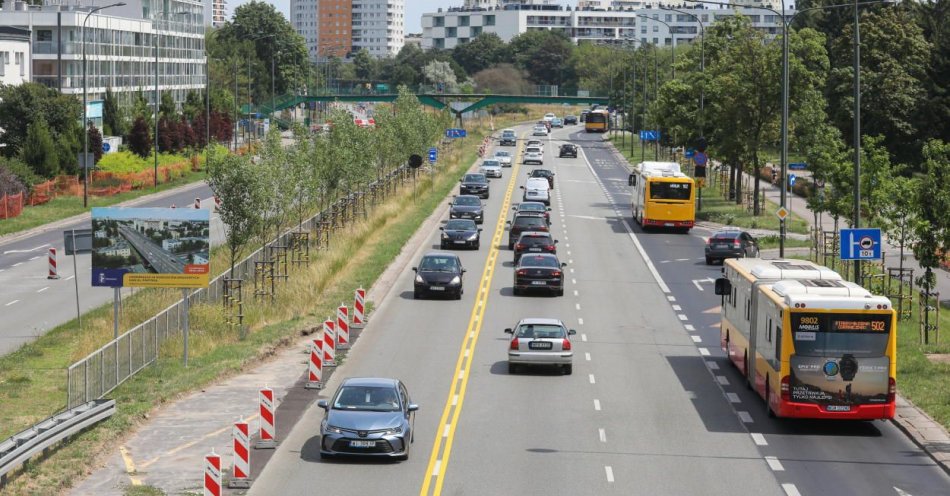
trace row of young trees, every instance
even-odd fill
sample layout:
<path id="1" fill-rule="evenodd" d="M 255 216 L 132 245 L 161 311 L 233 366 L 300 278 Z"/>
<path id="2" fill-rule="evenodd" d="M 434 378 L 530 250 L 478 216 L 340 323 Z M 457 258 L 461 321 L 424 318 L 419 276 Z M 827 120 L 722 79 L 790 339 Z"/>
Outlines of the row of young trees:
<path id="1" fill-rule="evenodd" d="M 425 110 L 413 94 L 405 88 L 399 88 L 399 96 L 389 109 L 382 107 L 375 115 L 375 128 L 362 128 L 355 125 L 352 116 L 344 110 L 334 111 L 329 118 L 330 126 L 327 132 L 314 134 L 299 126 L 294 128 L 294 139 L 290 145 L 284 146 L 277 128 L 271 130 L 254 156 L 229 154 L 222 157 L 211 157 L 208 173 L 208 182 L 221 204 L 219 211 L 222 221 L 228 226 L 227 243 L 232 271 L 238 255 L 244 247 L 255 241 L 264 246 L 294 224 L 300 224 L 309 216 L 324 208 L 341 195 L 361 189 L 371 182 L 384 176 L 405 163 L 411 154 L 421 154 L 438 139 L 444 129 L 451 126 L 451 116 L 448 111 L 436 112 Z"/>

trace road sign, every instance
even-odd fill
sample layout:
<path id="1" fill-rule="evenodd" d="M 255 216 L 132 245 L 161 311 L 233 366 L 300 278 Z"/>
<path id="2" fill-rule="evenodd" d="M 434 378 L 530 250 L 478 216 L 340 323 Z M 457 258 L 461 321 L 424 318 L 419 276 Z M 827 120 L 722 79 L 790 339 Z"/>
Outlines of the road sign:
<path id="1" fill-rule="evenodd" d="M 94 155 L 91 151 L 86 153 L 78 153 L 78 159 L 79 167 L 82 169 L 87 169 L 95 167 Z"/>
<path id="2" fill-rule="evenodd" d="M 840 234 L 840 248 L 841 260 L 877 260 L 881 258 L 881 229 L 870 228 L 868 229 L 841 229 Z"/>
<path id="3" fill-rule="evenodd" d="M 102 150 L 104 153 L 108 153 L 110 151 L 111 147 L 111 145 L 107 142 L 103 142 L 102 145 Z"/>
<path id="4" fill-rule="evenodd" d="M 685 158 L 693 158 L 696 152 L 694 149 L 690 148 L 688 149 L 686 149 L 684 155 Z"/>
<path id="5" fill-rule="evenodd" d="M 789 186 L 792 187 L 794 187 L 796 180 L 796 175 L 794 174 L 790 174 L 788 177 Z"/>
<path id="6" fill-rule="evenodd" d="M 437 148 L 433 147 L 428 150 L 428 159 L 430 163 L 435 163 L 437 160 L 438 151 Z"/>
<path id="7" fill-rule="evenodd" d="M 807 164 L 803 162 L 798 162 L 796 163 L 789 163 L 788 165 L 788 169 L 791 170 L 806 170 L 807 168 Z"/>
<path id="8" fill-rule="evenodd" d="M 783 221 L 789 216 L 790 212 L 784 207 L 780 207 L 775 213 L 775 214 L 779 219 L 779 220 Z"/>
<path id="9" fill-rule="evenodd" d="M 706 166 L 708 159 L 707 155 L 702 152 L 696 152 L 693 158 L 694 163 L 698 166 L 702 167 Z"/>
<path id="10" fill-rule="evenodd" d="M 452 128 L 446 130 L 445 135 L 448 138 L 463 138 L 467 136 L 467 133 L 465 129 Z"/>
<path id="11" fill-rule="evenodd" d="M 640 141 L 654 141 L 658 140 L 659 132 L 655 130 L 640 130 Z"/>

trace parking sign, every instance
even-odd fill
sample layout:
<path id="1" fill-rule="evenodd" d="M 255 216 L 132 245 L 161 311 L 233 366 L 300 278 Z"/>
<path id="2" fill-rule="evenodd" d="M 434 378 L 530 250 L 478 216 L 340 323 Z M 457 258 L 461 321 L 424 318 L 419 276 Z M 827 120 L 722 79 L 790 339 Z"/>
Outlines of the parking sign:
<path id="1" fill-rule="evenodd" d="M 871 229 L 841 229 L 840 234 L 840 248 L 841 260 L 877 260 L 881 258 L 881 230 L 875 228 Z"/>

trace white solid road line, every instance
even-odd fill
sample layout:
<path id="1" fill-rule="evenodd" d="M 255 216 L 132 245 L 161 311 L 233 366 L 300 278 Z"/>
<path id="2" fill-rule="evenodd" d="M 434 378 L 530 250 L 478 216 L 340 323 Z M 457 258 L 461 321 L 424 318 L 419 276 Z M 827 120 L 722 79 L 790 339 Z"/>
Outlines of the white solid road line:
<path id="1" fill-rule="evenodd" d="M 781 486 L 787 496 L 801 496 L 801 494 L 798 490 L 795 484 L 787 483 L 783 483 Z"/>
<path id="2" fill-rule="evenodd" d="M 595 378 L 594 374 L 589 374 L 589 380 L 590 384 L 595 384 Z"/>
<path id="3" fill-rule="evenodd" d="M 595 411 L 601 411 L 601 405 L 599 399 L 594 399 L 593 402 Z"/>
<path id="4" fill-rule="evenodd" d="M 5 306 L 10 306 L 20 301 L 20 300 L 17 299 L 5 304 Z"/>
<path id="5" fill-rule="evenodd" d="M 49 243 L 47 243 L 34 248 L 22 250 L 7 250 L 3 252 L 4 255 L 12 253 L 26 253 L 38 250 L 49 246 Z"/>
<path id="6" fill-rule="evenodd" d="M 751 436 L 754 442 L 757 446 L 767 446 L 768 444 L 763 434 L 759 433 L 750 433 Z"/>
<path id="7" fill-rule="evenodd" d="M 76 276 L 72 275 L 68 277 L 65 280 L 67 281 L 72 279 Z"/>
<path id="8" fill-rule="evenodd" d="M 40 256 L 35 256 L 29 259 L 30 261 L 35 260 L 40 258 Z"/>
<path id="9" fill-rule="evenodd" d="M 754 423 L 754 421 L 749 413 L 745 411 L 738 411 L 737 414 L 742 422 L 745 423 Z"/>
<path id="10" fill-rule="evenodd" d="M 605 466 L 606 481 L 610 482 L 614 482 L 614 477 L 613 473 L 612 468 L 611 466 Z"/>
<path id="11" fill-rule="evenodd" d="M 765 459 L 769 466 L 773 471 L 784 471 L 784 468 L 780 461 L 774 456 L 766 456 Z"/>
<path id="12" fill-rule="evenodd" d="M 23 263 L 24 262 L 19 262 L 14 264 L 13 263 L 12 267 L 16 267 L 22 265 Z"/>

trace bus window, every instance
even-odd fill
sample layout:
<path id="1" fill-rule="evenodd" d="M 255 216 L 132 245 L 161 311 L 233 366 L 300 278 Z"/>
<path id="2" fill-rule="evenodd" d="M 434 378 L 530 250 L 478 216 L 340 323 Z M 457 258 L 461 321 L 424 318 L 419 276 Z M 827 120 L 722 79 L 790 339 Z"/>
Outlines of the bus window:
<path id="1" fill-rule="evenodd" d="M 690 200 L 690 194 L 691 184 L 685 182 L 681 183 L 671 182 L 652 182 L 650 185 L 650 200 Z"/>
<path id="2" fill-rule="evenodd" d="M 782 330 L 781 326 L 775 325 L 775 358 L 776 362 L 780 362 L 781 358 L 782 342 Z"/>

